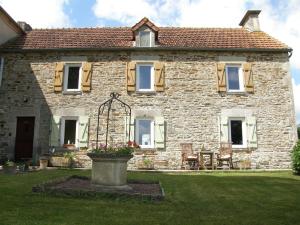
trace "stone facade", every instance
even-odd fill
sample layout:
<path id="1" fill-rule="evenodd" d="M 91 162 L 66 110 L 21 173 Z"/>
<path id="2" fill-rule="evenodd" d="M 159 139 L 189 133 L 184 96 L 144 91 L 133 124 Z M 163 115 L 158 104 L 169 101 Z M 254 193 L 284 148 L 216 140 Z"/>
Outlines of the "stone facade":
<path id="1" fill-rule="evenodd" d="M 290 168 L 291 164 L 290 152 L 297 139 L 294 107 L 288 57 L 287 53 L 276 53 L 193 51 L 104 51 L 68 52 L 54 51 L 35 53 L 4 53 L 5 61 L 2 85 L 0 89 L 0 157 L 14 158 L 14 151 L 16 127 L 16 117 L 21 116 L 32 116 L 36 117 L 33 155 L 35 159 L 42 153 L 49 150 L 50 115 L 85 115 L 90 117 L 89 136 L 89 148 L 95 142 L 98 105 L 108 99 L 110 93 L 114 91 L 121 94 L 121 99 L 131 106 L 134 115 L 159 115 L 164 118 L 166 126 L 165 149 L 151 149 L 138 151 L 129 163 L 129 168 L 136 168 L 141 167 L 145 158 L 152 160 L 155 168 L 176 169 L 181 168 L 181 143 L 193 143 L 193 148 L 198 151 L 203 147 L 217 152 L 220 141 L 220 130 L 219 119 L 222 114 L 227 114 L 235 116 L 244 116 L 248 114 L 255 116 L 257 121 L 257 139 L 258 147 L 254 149 L 234 149 L 234 158 L 249 160 L 252 168 Z M 54 93 L 53 85 L 56 62 L 65 61 L 73 57 L 84 60 L 92 63 L 92 87 L 91 92 L 72 95 L 60 93 Z M 127 62 L 132 60 L 164 62 L 165 68 L 165 90 L 161 92 L 145 93 L 127 92 L 125 71 Z M 217 62 L 224 59 L 229 61 L 242 60 L 252 63 L 254 93 L 220 94 L 217 90 Z M 115 141 L 124 141 L 124 121 L 116 120 L 116 131 L 120 139 Z"/>

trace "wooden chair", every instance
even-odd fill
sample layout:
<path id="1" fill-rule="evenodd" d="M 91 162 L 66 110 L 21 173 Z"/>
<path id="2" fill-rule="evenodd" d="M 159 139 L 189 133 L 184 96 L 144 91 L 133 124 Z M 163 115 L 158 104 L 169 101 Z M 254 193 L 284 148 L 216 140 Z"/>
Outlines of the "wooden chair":
<path id="1" fill-rule="evenodd" d="M 181 144 L 182 154 L 182 163 L 181 168 L 184 169 L 199 169 L 199 155 L 194 153 L 193 154 L 192 143 L 183 143 Z"/>
<path id="2" fill-rule="evenodd" d="M 232 144 L 230 143 L 220 143 L 220 147 L 219 152 L 217 155 L 217 164 L 218 168 L 223 168 L 225 162 L 229 169 L 233 168 L 232 155 L 233 154 L 232 149 Z"/>

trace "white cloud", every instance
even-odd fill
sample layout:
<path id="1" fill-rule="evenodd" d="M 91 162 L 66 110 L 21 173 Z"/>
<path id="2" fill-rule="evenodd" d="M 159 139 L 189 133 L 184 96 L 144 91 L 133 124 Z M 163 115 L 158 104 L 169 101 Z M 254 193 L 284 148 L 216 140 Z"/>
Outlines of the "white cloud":
<path id="1" fill-rule="evenodd" d="M 180 11 L 180 16 L 176 18 L 176 23 L 180 26 L 210 27 L 238 27 L 238 24 L 242 18 L 246 10 L 245 0 L 228 0 L 224 1 L 216 0 L 211 0 L 191 1 L 181 0 L 179 9 Z"/>
<path id="2" fill-rule="evenodd" d="M 155 17 L 155 12 L 154 7 L 150 5 L 147 1 L 127 0 L 126 1 L 122 0 L 114 0 L 110 1 L 104 0 L 97 0 L 95 6 L 94 4 L 93 10 L 95 14 L 97 17 L 106 19 L 111 20 L 115 20 L 120 22 L 124 24 L 134 24 L 137 22 L 146 15 L 151 18 Z"/>
<path id="3" fill-rule="evenodd" d="M 63 27 L 67 27 L 71 25 L 69 17 L 65 14 L 63 10 L 64 4 L 68 4 L 70 0 L 0 0 L 1 6 L 17 21 L 24 21 L 30 24 L 34 28 L 46 28 Z"/>
<path id="4" fill-rule="evenodd" d="M 139 21 L 144 17 L 147 17 L 155 22 L 155 24 L 160 25 L 168 24 L 169 22 L 174 20 L 174 15 L 178 6 L 180 1 L 168 0 L 155 0 L 151 1 L 145 0 L 109 0 L 97 0 L 93 7 L 94 14 L 100 19 L 113 20 L 118 22 L 124 25 L 132 26 Z"/>
<path id="5" fill-rule="evenodd" d="M 297 119 L 297 124 L 300 124 L 300 84 L 296 85 L 298 84 L 295 84 L 294 78 L 293 80 L 293 85 L 294 97 L 295 107 Z"/>

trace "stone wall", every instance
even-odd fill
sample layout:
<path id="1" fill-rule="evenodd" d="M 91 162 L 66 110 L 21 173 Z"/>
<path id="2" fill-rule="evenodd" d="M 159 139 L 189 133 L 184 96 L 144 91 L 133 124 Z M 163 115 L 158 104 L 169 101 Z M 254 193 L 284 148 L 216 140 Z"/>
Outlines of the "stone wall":
<path id="1" fill-rule="evenodd" d="M 114 91 L 121 94 L 121 99 L 132 107 L 133 113 L 144 112 L 162 115 L 166 122 L 166 148 L 161 150 L 139 151 L 129 164 L 129 168 L 136 168 L 142 165 L 144 159 L 148 157 L 153 161 L 155 168 L 179 169 L 181 165 L 181 152 L 180 143 L 193 143 L 193 148 L 198 152 L 204 144 L 205 149 L 217 151 L 219 144 L 220 137 L 218 119 L 223 110 L 242 110 L 250 111 L 257 119 L 257 127 L 258 149 L 240 149 L 234 150 L 234 158 L 250 160 L 252 168 L 290 168 L 291 161 L 290 152 L 296 140 L 296 129 L 291 80 L 287 53 L 245 53 L 169 51 L 137 52 L 123 52 L 88 52 L 80 53 L 76 52 L 14 53 L 5 53 L 5 64 L 2 85 L 0 89 L 0 157 L 7 155 L 12 159 L 14 155 L 14 147 L 16 120 L 17 116 L 28 115 L 36 117 L 36 127 L 34 143 L 34 155 L 48 151 L 50 121 L 50 115 L 59 112 L 69 111 L 81 113 L 90 117 L 89 137 L 90 145 L 95 141 L 97 110 L 99 104 L 108 99 L 110 93 Z M 83 57 L 93 64 L 92 81 L 92 92 L 79 95 L 65 95 L 61 93 L 54 93 L 53 87 L 55 64 L 63 58 L 74 57 Z M 221 57 L 230 58 L 243 58 L 247 61 L 252 63 L 255 90 L 254 94 L 218 94 L 217 89 L 216 63 Z M 127 93 L 125 72 L 126 64 L 131 59 L 144 61 L 151 59 L 159 60 L 165 63 L 165 91 L 158 93 Z M 116 126 L 121 134 L 123 129 L 124 121 L 118 121 Z M 29 101 L 24 101 L 25 96 Z"/>

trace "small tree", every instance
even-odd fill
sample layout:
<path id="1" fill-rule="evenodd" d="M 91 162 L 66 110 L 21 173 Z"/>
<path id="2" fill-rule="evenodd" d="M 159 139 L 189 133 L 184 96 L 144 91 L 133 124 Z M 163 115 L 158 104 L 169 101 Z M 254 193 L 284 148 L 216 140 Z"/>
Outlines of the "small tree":
<path id="1" fill-rule="evenodd" d="M 292 154 L 293 167 L 294 171 L 296 174 L 300 174 L 300 139 L 294 147 Z"/>

